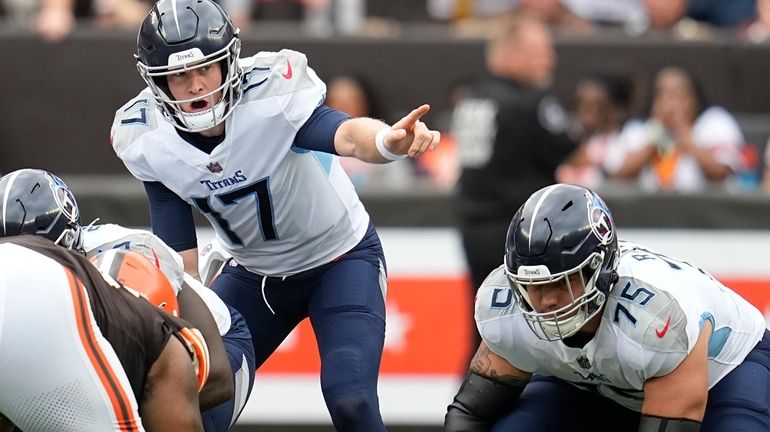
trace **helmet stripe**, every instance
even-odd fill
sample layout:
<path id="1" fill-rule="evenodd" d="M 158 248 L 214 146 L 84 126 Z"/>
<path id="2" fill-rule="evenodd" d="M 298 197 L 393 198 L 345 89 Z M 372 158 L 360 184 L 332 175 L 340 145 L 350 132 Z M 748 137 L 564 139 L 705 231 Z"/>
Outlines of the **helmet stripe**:
<path id="1" fill-rule="evenodd" d="M 6 225 L 7 219 L 8 200 L 11 190 L 16 179 L 24 170 L 19 170 L 13 173 L 12 173 L 6 185 L 6 188 L 3 194 L 2 214 L 3 226 L 3 232 L 4 236 L 8 234 Z"/>
<path id="2" fill-rule="evenodd" d="M 533 237 L 532 233 L 537 214 L 546 198 L 557 188 L 562 185 L 556 184 L 546 188 L 540 196 L 533 212 L 530 223 L 529 234 L 529 241 L 528 246 L 531 250 L 531 242 Z"/>
<path id="3" fill-rule="evenodd" d="M 181 29 L 180 29 L 178 16 L 177 9 L 177 2 L 176 0 L 172 0 L 172 9 L 175 22 L 177 30 L 178 30 L 179 37 L 181 38 Z"/>

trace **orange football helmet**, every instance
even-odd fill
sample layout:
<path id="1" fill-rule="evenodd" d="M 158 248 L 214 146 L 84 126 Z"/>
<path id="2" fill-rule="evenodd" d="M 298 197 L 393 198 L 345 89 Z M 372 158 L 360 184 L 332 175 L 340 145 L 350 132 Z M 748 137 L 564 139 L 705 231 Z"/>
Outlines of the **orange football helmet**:
<path id="1" fill-rule="evenodd" d="M 99 270 L 102 274 L 110 277 L 134 293 L 145 298 L 151 303 L 159 307 L 174 316 L 179 316 L 179 308 L 175 293 L 169 281 L 162 271 L 140 253 L 122 249 L 110 249 L 93 256 L 90 260 Z"/>

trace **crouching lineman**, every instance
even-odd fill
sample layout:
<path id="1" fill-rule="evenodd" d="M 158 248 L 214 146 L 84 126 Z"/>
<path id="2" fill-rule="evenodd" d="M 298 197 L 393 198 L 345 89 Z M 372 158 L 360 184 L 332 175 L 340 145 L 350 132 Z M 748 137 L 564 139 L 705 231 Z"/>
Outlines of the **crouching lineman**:
<path id="1" fill-rule="evenodd" d="M 508 230 L 503 264 L 489 275 L 480 288 L 476 301 L 475 319 L 483 340 L 471 364 L 470 373 L 448 409 L 443 430 L 448 431 L 600 431 L 679 432 L 770 431 L 770 338 L 763 315 L 755 307 L 701 269 L 633 243 L 618 240 L 612 214 L 598 195 L 583 187 L 559 184 L 536 191 L 515 214 Z"/>
<path id="2" fill-rule="evenodd" d="M 205 381 L 205 374 L 198 376 L 198 371 L 205 371 L 209 359 L 199 356 L 206 352 L 205 343 L 184 321 L 168 314 L 116 283 L 107 281 L 84 257 L 60 247 L 40 236 L 14 236 L 0 239 L 0 335 L 0 429 L 12 430 L 14 425 L 24 431 L 102 432 L 115 431 L 202 431 L 197 385 Z"/>
<path id="3" fill-rule="evenodd" d="M 244 320 L 236 310 L 228 306 L 212 291 L 193 278 L 183 272 L 182 258 L 149 231 L 130 229 L 111 224 L 80 226 L 78 207 L 74 196 L 66 184 L 51 173 L 34 169 L 22 169 L 8 174 L 0 180 L 0 197 L 5 197 L 11 208 L 14 202 L 23 203 L 24 213 L 10 208 L 6 213 L 0 212 L 0 220 L 9 230 L 17 233 L 43 235 L 66 247 L 78 250 L 91 257 L 101 252 L 116 248 L 135 251 L 155 263 L 171 282 L 179 307 L 180 316 L 201 331 L 208 345 L 211 357 L 209 377 L 199 396 L 205 432 L 227 431 L 235 422 L 246 403 L 253 384 L 255 364 L 251 337 Z M 33 186 L 55 184 L 52 188 Z"/>

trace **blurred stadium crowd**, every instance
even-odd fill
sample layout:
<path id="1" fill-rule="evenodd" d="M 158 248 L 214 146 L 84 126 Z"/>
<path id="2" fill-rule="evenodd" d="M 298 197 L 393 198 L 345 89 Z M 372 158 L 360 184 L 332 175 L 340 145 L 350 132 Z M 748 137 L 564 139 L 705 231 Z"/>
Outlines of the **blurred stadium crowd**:
<path id="1" fill-rule="evenodd" d="M 570 114 L 569 136 L 577 143 L 577 150 L 560 162 L 554 180 L 596 187 L 608 181 L 636 182 L 645 190 L 663 189 L 690 192 L 721 184 L 729 190 L 751 190 L 763 187 L 770 191 L 770 175 L 763 175 L 770 153 L 765 150 L 767 137 L 745 129 L 739 118 L 723 108 L 710 105 L 696 78 L 673 62 L 656 76 L 642 79 L 629 70 L 599 70 L 580 78 L 571 100 L 560 101 Z M 525 13 L 543 22 L 560 35 L 599 34 L 609 28 L 636 36 L 662 33 L 683 40 L 717 40 L 730 36 L 762 44 L 770 35 L 770 0 L 534 0 L 423 0 L 419 1 L 327 0 L 220 0 L 237 25 L 245 31 L 263 21 L 300 23 L 310 37 L 337 34 L 372 36 L 393 34 L 402 22 L 422 22 L 449 26 L 458 37 L 493 38 L 497 23 L 511 15 Z M 80 20 L 91 20 L 106 31 L 113 28 L 136 29 L 153 2 L 147 0 L 1 0 L 0 4 L 4 26 L 25 29 L 54 44 L 67 39 Z M 452 190 L 462 170 L 451 112 L 442 113 L 436 126 L 445 134 L 441 151 L 408 164 L 396 164 L 384 167 L 346 161 L 344 166 L 357 186 L 393 181 L 410 175 L 426 177 L 441 189 Z M 361 76 L 336 76 L 328 80 L 328 104 L 356 116 L 366 115 L 392 121 L 390 113 L 380 112 L 371 85 Z M 687 158 L 687 149 L 676 143 L 685 129 L 695 149 L 707 149 L 711 160 L 698 156 L 694 163 Z M 447 97 L 452 106 L 462 98 L 464 83 L 459 83 Z M 692 179 L 704 173 L 707 182 Z"/>

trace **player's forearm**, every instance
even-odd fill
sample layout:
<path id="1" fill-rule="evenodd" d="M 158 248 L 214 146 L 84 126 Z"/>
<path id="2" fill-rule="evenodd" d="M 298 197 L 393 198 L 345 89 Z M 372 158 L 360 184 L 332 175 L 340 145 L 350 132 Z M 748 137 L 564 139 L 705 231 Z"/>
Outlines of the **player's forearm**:
<path id="1" fill-rule="evenodd" d="M 198 266 L 198 248 L 190 249 L 189 250 L 181 251 L 179 253 L 183 260 L 184 268 L 185 273 L 200 281 L 200 276 Z"/>
<path id="2" fill-rule="evenodd" d="M 507 412 L 513 409 L 514 405 L 531 377 L 529 373 L 521 371 L 493 352 L 483 341 L 479 347 L 471 363 L 470 371 L 453 401 L 448 407 L 444 425 L 444 432 L 485 432 L 489 430 L 497 419 Z"/>
<path id="3" fill-rule="evenodd" d="M 335 134 L 335 149 L 340 156 L 354 157 L 363 161 L 380 164 L 391 162 L 381 155 L 377 149 L 375 143 L 375 137 L 378 131 L 389 126 L 382 121 L 369 118 L 354 118 L 342 123 Z"/>
<path id="4" fill-rule="evenodd" d="M 460 389 L 447 409 L 444 426 L 444 432 L 484 432 L 489 431 L 495 421 L 508 411 L 512 410 L 515 403 L 526 385 L 526 381 L 519 382 L 519 385 L 504 384 L 470 371 Z"/>

